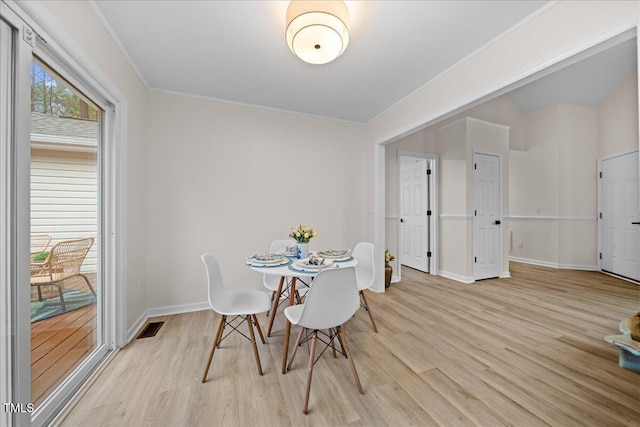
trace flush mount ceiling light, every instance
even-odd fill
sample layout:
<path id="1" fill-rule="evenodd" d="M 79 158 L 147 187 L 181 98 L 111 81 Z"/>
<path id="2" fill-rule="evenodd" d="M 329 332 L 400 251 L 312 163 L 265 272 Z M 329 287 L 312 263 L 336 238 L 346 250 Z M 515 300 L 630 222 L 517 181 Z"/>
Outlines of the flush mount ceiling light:
<path id="1" fill-rule="evenodd" d="M 313 64 L 325 64 L 335 59 L 345 51 L 349 40 L 348 27 L 348 11 L 344 2 L 328 0 L 324 1 L 316 1 L 294 0 L 288 6 L 286 17 L 286 40 L 292 52 L 304 61 Z"/>

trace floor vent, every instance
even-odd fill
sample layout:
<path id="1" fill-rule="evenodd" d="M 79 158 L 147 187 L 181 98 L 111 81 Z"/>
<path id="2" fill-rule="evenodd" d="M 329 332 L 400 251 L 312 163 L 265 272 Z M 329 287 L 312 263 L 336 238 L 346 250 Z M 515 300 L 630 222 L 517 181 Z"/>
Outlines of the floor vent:
<path id="1" fill-rule="evenodd" d="M 151 337 L 155 336 L 163 324 L 165 322 L 152 322 L 148 324 L 147 325 L 137 338 L 139 338 L 137 339 Z"/>

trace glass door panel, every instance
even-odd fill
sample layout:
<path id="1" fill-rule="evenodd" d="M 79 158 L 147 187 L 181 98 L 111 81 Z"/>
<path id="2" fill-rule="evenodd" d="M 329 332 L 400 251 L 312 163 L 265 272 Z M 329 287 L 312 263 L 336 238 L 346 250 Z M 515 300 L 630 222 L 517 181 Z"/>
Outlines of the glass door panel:
<path id="1" fill-rule="evenodd" d="M 31 192 L 30 200 L 31 240 L 31 394 L 36 410 L 57 387 L 102 343 L 100 302 L 101 298 L 101 179 L 100 160 L 103 111 L 88 98 L 41 60 L 34 57 L 31 66 Z"/>

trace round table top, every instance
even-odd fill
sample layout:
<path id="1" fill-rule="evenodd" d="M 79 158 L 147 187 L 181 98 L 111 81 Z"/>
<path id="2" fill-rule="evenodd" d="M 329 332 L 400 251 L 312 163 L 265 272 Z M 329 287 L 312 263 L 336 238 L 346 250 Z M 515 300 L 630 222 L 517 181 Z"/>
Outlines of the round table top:
<path id="1" fill-rule="evenodd" d="M 260 273 L 269 275 L 289 277 L 310 277 L 315 276 L 324 269 L 319 269 L 316 271 L 298 270 L 291 267 L 296 260 L 295 258 L 289 260 L 290 262 L 286 264 L 277 266 L 270 266 L 262 267 L 246 264 L 253 270 Z M 352 256 L 351 259 L 346 261 L 333 261 L 337 267 L 333 268 L 355 267 L 358 263 Z"/>

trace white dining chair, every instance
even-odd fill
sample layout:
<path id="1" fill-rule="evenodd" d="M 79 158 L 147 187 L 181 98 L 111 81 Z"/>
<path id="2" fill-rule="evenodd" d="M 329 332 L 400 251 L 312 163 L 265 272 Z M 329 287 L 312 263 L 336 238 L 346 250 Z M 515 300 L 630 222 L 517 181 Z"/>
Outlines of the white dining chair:
<path id="1" fill-rule="evenodd" d="M 353 258 L 357 260 L 356 273 L 357 285 L 361 301 L 360 303 L 362 307 L 369 315 L 373 328 L 376 333 L 378 332 L 377 326 L 372 313 L 371 307 L 368 303 L 364 291 L 373 285 L 375 277 L 374 254 L 374 246 L 372 243 L 364 242 L 359 242 L 354 248 L 352 254 Z"/>
<path id="2" fill-rule="evenodd" d="M 267 311 L 270 307 L 269 295 L 261 291 L 235 291 L 228 288 L 223 283 L 218 262 L 211 254 L 205 253 L 201 257 L 206 269 L 208 282 L 208 296 L 211 309 L 222 316 L 220 320 L 201 382 L 205 383 L 215 350 L 220 346 L 221 341 L 234 331 L 238 332 L 251 341 L 259 375 L 263 375 L 253 327 L 257 327 L 262 343 L 266 343 L 256 315 Z M 250 338 L 237 329 L 246 319 Z M 228 325 L 232 330 L 223 337 L 224 328 Z M 234 316 L 232 320 L 227 321 L 227 316 Z M 234 324 L 238 318 L 240 321 Z"/>
<path id="3" fill-rule="evenodd" d="M 283 279 L 276 276 L 264 274 L 263 277 L 263 286 L 271 292 L 271 299 L 272 305 L 271 309 L 267 312 L 267 316 L 271 313 L 277 311 L 279 300 L 284 298 L 288 298 L 288 293 L 289 284 L 285 277 L 284 281 Z M 280 240 L 276 240 L 271 243 L 269 253 L 273 253 L 286 250 L 287 247 L 291 247 L 296 245 L 296 242 L 292 239 L 282 239 Z M 276 302 L 276 295 L 280 296 Z"/>
<path id="4" fill-rule="evenodd" d="M 320 271 L 313 281 L 303 304 L 287 307 L 284 313 L 289 322 L 300 327 L 293 352 L 287 366 L 287 370 L 290 369 L 298 348 L 304 342 L 311 341 L 310 353 L 308 363 L 308 373 L 304 403 L 303 413 L 307 415 L 317 341 L 319 340 L 332 348 L 335 356 L 336 351 L 334 341 L 337 338 L 341 346 L 341 352 L 348 359 L 359 393 L 364 394 L 346 338 L 342 325 L 350 319 L 357 311 L 359 307 L 359 302 L 355 270 L 353 266 Z M 304 331 L 312 331 L 303 337 Z M 328 329 L 328 333 L 323 332 Z"/>

